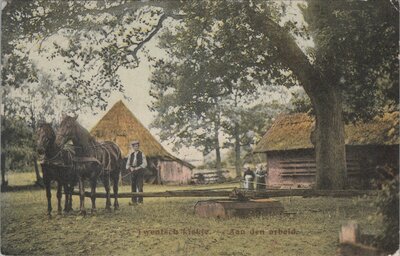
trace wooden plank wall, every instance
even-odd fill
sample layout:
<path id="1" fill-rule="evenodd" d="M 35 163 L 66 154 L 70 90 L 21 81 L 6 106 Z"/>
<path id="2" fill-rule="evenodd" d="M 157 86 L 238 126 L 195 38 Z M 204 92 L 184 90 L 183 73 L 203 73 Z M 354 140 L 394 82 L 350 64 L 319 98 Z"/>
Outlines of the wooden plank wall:
<path id="1" fill-rule="evenodd" d="M 273 152 L 268 152 L 267 156 L 268 162 L 268 168 L 269 174 L 267 182 L 269 187 L 278 187 L 282 188 L 289 187 L 306 188 L 311 186 L 315 181 L 316 170 L 315 153 L 313 149 L 304 149 L 302 150 L 297 150 Z M 348 146 L 346 149 L 346 156 L 348 176 L 348 180 L 350 187 L 359 188 L 365 188 L 370 186 L 370 179 L 372 179 L 374 174 L 374 170 L 377 165 L 392 161 L 398 156 L 398 148 L 393 147 L 363 146 Z"/>
<path id="2" fill-rule="evenodd" d="M 160 161 L 159 165 L 160 169 L 161 182 L 164 184 L 189 184 L 191 180 L 192 172 L 190 168 L 178 162 L 174 161 Z"/>

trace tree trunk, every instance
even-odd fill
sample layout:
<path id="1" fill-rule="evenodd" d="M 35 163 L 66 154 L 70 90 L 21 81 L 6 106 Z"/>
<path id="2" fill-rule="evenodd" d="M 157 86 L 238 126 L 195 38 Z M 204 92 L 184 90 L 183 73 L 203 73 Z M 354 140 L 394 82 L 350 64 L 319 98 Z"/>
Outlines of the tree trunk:
<path id="1" fill-rule="evenodd" d="M 2 179 L 1 184 L 1 191 L 5 191 L 8 185 L 8 183 L 5 179 L 6 167 L 6 156 L 5 145 L 7 145 L 7 136 L 4 136 L 3 129 L 1 132 L 1 175 Z M 4 115 L 1 118 L 1 125 L 2 129 L 6 127 L 6 119 L 5 117 L 7 112 L 7 108 L 6 104 L 1 104 L 0 106 L 2 106 Z M 6 92 L 4 96 L 7 97 Z"/>
<path id="2" fill-rule="evenodd" d="M 221 170 L 221 157 L 220 148 L 218 145 L 215 150 L 216 154 L 216 167 L 217 173 L 220 177 L 222 173 Z M 216 141 L 219 143 L 219 140 Z"/>
<path id="3" fill-rule="evenodd" d="M 234 147 L 235 153 L 235 163 L 236 177 L 241 177 L 242 173 L 241 172 L 241 167 L 240 144 L 240 143 L 239 124 L 235 123 L 234 133 L 235 139 L 235 143 Z"/>
<path id="4" fill-rule="evenodd" d="M 342 107 L 341 94 L 339 90 L 332 89 L 332 87 L 326 87 L 313 97 L 315 102 L 314 106 L 316 114 L 316 125 L 314 133 L 315 139 L 316 165 L 317 170 L 316 179 L 316 189 L 334 189 L 338 190 L 346 187 L 346 179 L 347 175 L 346 166 L 345 141 L 344 124 L 342 114 Z"/>
<path id="5" fill-rule="evenodd" d="M 220 177 L 222 177 L 221 160 L 220 146 L 219 148 L 219 146 L 215 149 L 216 153 L 216 165 L 217 175 Z"/>
<path id="6" fill-rule="evenodd" d="M 2 178 L 1 183 L 1 191 L 5 191 L 7 186 L 8 186 L 8 183 L 5 178 L 6 168 L 6 155 L 5 153 L 1 153 L 1 180 Z"/>
<path id="7" fill-rule="evenodd" d="M 216 167 L 216 173 L 218 177 L 218 180 L 221 181 L 223 177 L 222 173 L 221 164 L 221 153 L 219 137 L 220 129 L 221 125 L 220 112 L 221 111 L 218 105 L 218 100 L 217 98 L 213 98 L 215 106 L 217 106 L 216 117 L 216 118 L 214 121 L 214 136 L 215 146 L 216 160 L 216 164 L 215 169 Z"/>
<path id="8" fill-rule="evenodd" d="M 36 175 L 36 184 L 37 184 L 44 187 L 43 181 L 40 175 L 39 169 L 38 166 L 36 157 L 33 157 L 34 167 Z"/>
<path id="9" fill-rule="evenodd" d="M 161 175 L 161 166 L 160 162 L 158 162 L 156 167 L 157 171 L 157 184 L 160 185 L 162 184 Z M 159 159 L 158 161 L 160 161 Z"/>
<path id="10" fill-rule="evenodd" d="M 33 156 L 34 167 L 36 175 L 36 184 L 42 187 L 44 187 L 44 183 L 42 178 L 41 178 L 37 162 L 37 160 L 36 156 Z M 36 122 L 35 113 L 32 105 L 31 105 L 30 109 L 31 117 L 30 115 L 31 121 L 31 127 L 34 133 L 36 132 Z M 36 152 L 36 147 L 35 150 Z"/>
<path id="11" fill-rule="evenodd" d="M 216 168 L 218 177 L 220 178 L 222 177 L 221 162 L 221 156 L 219 140 L 219 121 L 215 126 L 214 130 L 215 140 L 215 144 L 216 162 Z"/>
<path id="12" fill-rule="evenodd" d="M 2 184 L 5 184 L 6 183 L 5 176 L 5 154 L 1 154 L 1 174 Z"/>

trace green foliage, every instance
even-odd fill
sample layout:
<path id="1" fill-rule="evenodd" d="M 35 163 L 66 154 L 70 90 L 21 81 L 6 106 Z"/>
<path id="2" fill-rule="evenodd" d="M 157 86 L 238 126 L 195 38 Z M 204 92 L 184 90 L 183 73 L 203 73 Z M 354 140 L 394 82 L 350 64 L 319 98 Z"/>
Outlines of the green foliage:
<path id="1" fill-rule="evenodd" d="M 288 110 L 291 113 L 314 113 L 312 104 L 310 99 L 302 88 L 295 88 L 291 90 L 291 96 L 292 96 L 289 103 Z"/>
<path id="2" fill-rule="evenodd" d="M 366 120 L 382 112 L 385 106 L 392 104 L 397 105 L 399 97 L 398 85 L 399 81 L 399 67 L 398 58 L 399 52 L 398 41 L 399 35 L 398 10 L 390 0 L 374 1 L 337 1 L 307 0 L 308 7 L 303 9 L 304 18 L 309 25 L 308 29 L 312 36 L 316 47 L 310 52 L 316 68 L 333 87 L 343 92 L 345 118 L 351 121 L 362 119 Z"/>
<path id="3" fill-rule="evenodd" d="M 215 169 L 217 168 L 217 164 L 216 160 L 209 160 L 211 161 L 207 161 L 202 165 L 195 168 L 202 169 Z M 220 167 L 223 168 L 227 167 L 228 165 L 229 164 L 225 161 L 223 161 L 220 163 Z"/>
<path id="4" fill-rule="evenodd" d="M 251 152 L 254 145 L 258 143 L 262 136 L 266 133 L 273 123 L 276 116 L 283 113 L 287 112 L 287 107 L 282 103 L 275 100 L 269 103 L 261 103 L 251 107 L 245 107 L 241 108 L 237 115 L 240 120 L 239 131 L 240 137 L 240 145 L 245 152 L 246 153 Z M 231 141 L 233 140 L 234 130 L 232 123 L 228 121 L 224 123 L 224 131 L 228 131 L 227 134 L 231 136 Z M 232 146 L 232 143 L 227 142 L 225 145 L 228 146 Z"/>
<path id="5" fill-rule="evenodd" d="M 373 204 L 376 208 L 376 215 L 382 220 L 382 224 L 381 231 L 378 235 L 377 245 L 384 250 L 388 252 L 393 253 L 399 248 L 399 187 L 399 180 L 397 175 L 395 178 L 386 180 L 382 183 L 382 188 L 379 192 L 378 196 L 374 199 Z"/>
<path id="6" fill-rule="evenodd" d="M 25 170 L 32 165 L 32 161 L 36 154 L 35 149 L 35 136 L 32 130 L 24 121 L 19 119 L 1 116 L 1 139 L 1 147 L 2 157 L 6 156 L 6 169 L 11 170 L 20 171 Z"/>
<path id="7" fill-rule="evenodd" d="M 32 67 L 32 62 L 46 58 L 58 64 L 46 68 L 46 75 L 50 75 L 56 94 L 66 98 L 69 102 L 66 110 L 70 112 L 79 112 L 90 110 L 105 109 L 111 92 L 115 91 L 124 92 L 118 70 L 122 68 L 130 69 L 138 66 L 139 62 L 138 53 L 149 40 L 158 32 L 166 16 L 160 7 L 148 7 L 146 3 L 134 1 L 126 1 L 122 0 L 109 3 L 101 1 L 57 1 L 35 0 L 33 1 L 7 1 L 2 13 L 2 73 L 3 85 L 12 88 L 18 88 L 25 83 L 29 86 L 36 81 Z M 166 8 L 172 4 L 159 4 Z"/>

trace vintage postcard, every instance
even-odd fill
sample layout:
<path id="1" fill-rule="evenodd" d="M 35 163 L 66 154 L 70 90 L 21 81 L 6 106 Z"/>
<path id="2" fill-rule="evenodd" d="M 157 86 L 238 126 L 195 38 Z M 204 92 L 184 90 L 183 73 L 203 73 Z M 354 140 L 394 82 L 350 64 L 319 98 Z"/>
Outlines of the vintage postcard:
<path id="1" fill-rule="evenodd" d="M 399 255 L 399 23 L 399 0 L 364 1 L 288 0 L 73 0 L 69 1 L 37 0 L 1 0 L 1 11 L 1 251 L 2 255 Z"/>

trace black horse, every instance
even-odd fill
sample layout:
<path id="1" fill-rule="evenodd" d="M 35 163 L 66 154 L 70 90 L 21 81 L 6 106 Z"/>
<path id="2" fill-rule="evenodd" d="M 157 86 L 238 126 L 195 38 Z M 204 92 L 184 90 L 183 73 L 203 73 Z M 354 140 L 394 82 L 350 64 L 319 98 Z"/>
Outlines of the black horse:
<path id="1" fill-rule="evenodd" d="M 70 148 L 62 149 L 55 144 L 56 135 L 51 125 L 47 123 L 40 123 L 37 132 L 37 150 L 40 155 L 44 155 L 43 161 L 41 163 L 43 178 L 45 186 L 48 205 L 48 215 L 51 216 L 52 207 L 51 204 L 51 188 L 50 186 L 52 181 L 57 181 L 58 214 L 62 213 L 61 201 L 62 193 L 62 187 L 64 188 L 65 198 L 64 212 L 68 212 L 72 210 L 72 193 L 74 185 L 77 183 L 77 177 L 73 171 L 73 162 L 74 152 L 70 146 Z"/>
<path id="2" fill-rule="evenodd" d="M 78 163 L 95 165 L 97 161 L 102 167 L 102 171 L 99 173 L 95 166 L 92 166 L 90 172 L 90 168 L 79 168 L 77 174 L 79 178 L 81 201 L 81 207 L 83 207 L 84 195 L 84 191 L 83 180 L 88 177 L 92 186 L 92 193 L 95 188 L 97 176 L 101 178 L 106 191 L 106 209 L 110 210 L 111 205 L 110 194 L 110 180 L 113 180 L 114 202 L 114 209 L 119 209 L 118 198 L 118 184 L 123 161 L 120 148 L 113 142 L 104 142 L 100 143 L 84 128 L 76 121 L 77 117 L 66 116 L 63 119 L 58 130 L 56 141 L 57 145 L 64 145 L 71 140 L 76 151 L 76 158 Z M 94 201 L 92 197 L 92 210 L 93 208 Z"/>

